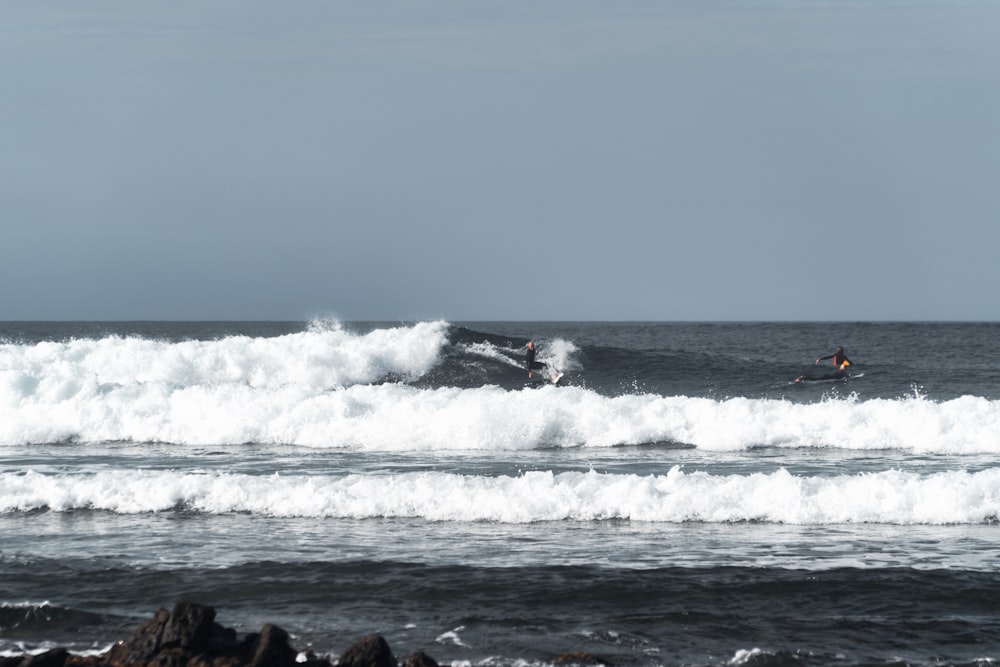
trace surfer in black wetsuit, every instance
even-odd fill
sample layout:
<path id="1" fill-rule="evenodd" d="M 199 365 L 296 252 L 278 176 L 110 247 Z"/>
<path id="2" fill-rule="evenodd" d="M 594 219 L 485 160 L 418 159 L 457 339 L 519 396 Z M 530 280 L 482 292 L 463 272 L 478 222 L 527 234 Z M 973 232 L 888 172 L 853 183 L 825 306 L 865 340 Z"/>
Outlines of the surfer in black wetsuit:
<path id="1" fill-rule="evenodd" d="M 529 341 L 527 345 L 526 356 L 525 363 L 529 379 L 533 377 L 532 371 L 540 369 L 545 367 L 545 364 L 535 361 L 536 353 L 536 349 L 533 341 Z"/>
<path id="2" fill-rule="evenodd" d="M 838 346 L 833 354 L 817 358 L 814 364 L 819 364 L 820 362 L 828 359 L 832 359 L 835 370 L 833 374 L 829 376 L 817 377 L 809 377 L 802 375 L 795 379 L 795 382 L 842 379 L 847 377 L 846 368 L 853 364 L 845 355 L 842 347 Z"/>
<path id="3" fill-rule="evenodd" d="M 851 365 L 852 363 L 846 356 L 842 347 L 838 346 L 833 354 L 817 358 L 815 362 L 817 364 L 827 359 L 833 359 L 833 365 L 841 372 L 845 371 L 847 367 Z"/>

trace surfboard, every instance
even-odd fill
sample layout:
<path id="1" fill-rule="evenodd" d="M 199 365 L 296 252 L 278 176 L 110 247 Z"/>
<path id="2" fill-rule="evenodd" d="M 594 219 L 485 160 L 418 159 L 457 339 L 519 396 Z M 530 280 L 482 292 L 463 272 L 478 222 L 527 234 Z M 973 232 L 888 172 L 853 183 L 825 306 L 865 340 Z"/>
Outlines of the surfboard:
<path id="1" fill-rule="evenodd" d="M 864 373 L 852 374 L 854 373 L 835 376 L 821 376 L 811 377 L 803 375 L 792 380 L 792 384 L 797 383 L 822 383 L 845 382 L 851 379 L 859 378 L 864 376 Z"/>
<path id="2" fill-rule="evenodd" d="M 552 373 L 537 373 L 536 378 L 528 379 L 525 385 L 536 388 L 544 386 L 547 384 L 559 385 L 564 375 L 562 372 L 554 372 Z"/>

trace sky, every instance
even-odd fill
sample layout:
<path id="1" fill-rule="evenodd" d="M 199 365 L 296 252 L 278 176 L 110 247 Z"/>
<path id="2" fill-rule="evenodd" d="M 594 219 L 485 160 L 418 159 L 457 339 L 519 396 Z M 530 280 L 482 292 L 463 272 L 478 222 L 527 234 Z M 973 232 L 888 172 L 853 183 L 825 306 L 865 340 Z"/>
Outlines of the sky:
<path id="1" fill-rule="evenodd" d="M 1000 311 L 1000 2 L 967 0 L 383 0 L 170 0 L 89 0 L 82 2 L 0 0 L 0 320 L 556 320 L 753 321 L 767 320 L 998 320 Z"/>

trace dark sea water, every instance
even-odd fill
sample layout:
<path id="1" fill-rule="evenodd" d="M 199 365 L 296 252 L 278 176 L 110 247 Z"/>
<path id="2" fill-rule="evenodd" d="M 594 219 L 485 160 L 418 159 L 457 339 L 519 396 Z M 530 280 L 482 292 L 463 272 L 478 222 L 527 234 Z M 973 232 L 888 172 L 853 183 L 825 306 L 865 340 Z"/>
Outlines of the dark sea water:
<path id="1" fill-rule="evenodd" d="M 64 645 L 77 654 L 103 651 L 162 608 L 184 599 L 216 606 L 218 621 L 244 634 L 270 621 L 291 632 L 293 645 L 336 656 L 368 632 L 382 632 L 399 658 L 421 648 L 444 665 L 550 666 L 561 653 L 587 651 L 615 665 L 988 665 L 1000 660 L 1000 368 L 998 323 L 328 323 L 0 323 L 0 656 Z M 539 345 L 539 359 L 565 375 L 557 386 L 522 369 L 529 337 Z M 833 379 L 831 362 L 813 363 L 839 345 L 853 362 L 847 378 Z"/>

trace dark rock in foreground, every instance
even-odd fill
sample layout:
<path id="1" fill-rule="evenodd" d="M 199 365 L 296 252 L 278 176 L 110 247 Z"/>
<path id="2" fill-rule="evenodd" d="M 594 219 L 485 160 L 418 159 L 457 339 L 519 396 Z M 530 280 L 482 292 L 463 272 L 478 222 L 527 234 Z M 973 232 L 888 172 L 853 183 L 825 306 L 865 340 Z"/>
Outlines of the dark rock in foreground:
<path id="1" fill-rule="evenodd" d="M 372 634 L 366 637 L 346 651 L 340 658 L 338 663 L 339 667 L 397 667 L 397 662 L 387 642 L 382 636 Z"/>
<path id="2" fill-rule="evenodd" d="M 259 633 L 250 633 L 241 640 L 234 629 L 223 627 L 215 622 L 215 610 L 211 607 L 183 602 L 176 605 L 171 613 L 162 608 L 146 623 L 135 631 L 129 640 L 116 643 L 110 650 L 99 656 L 89 657 L 73 655 L 61 647 L 35 656 L 0 659 L 0 667 L 302 667 L 333 667 L 330 659 L 308 655 L 304 663 L 296 662 L 298 651 L 290 646 L 288 633 L 275 625 L 266 624 Z"/>
<path id="3" fill-rule="evenodd" d="M 251 633 L 240 639 L 235 630 L 223 627 L 215 622 L 215 608 L 186 602 L 180 602 L 171 613 L 162 608 L 147 622 L 135 631 L 129 641 L 119 641 L 110 650 L 98 656 L 79 656 L 71 654 L 62 647 L 32 656 L 0 658 L 0 667 L 333 667 L 335 663 L 328 657 L 317 657 L 310 652 L 306 653 L 304 662 L 297 662 L 298 651 L 290 645 L 288 633 L 275 625 L 265 624 L 259 633 Z M 440 667 L 435 660 L 421 651 L 411 654 L 399 664 L 384 637 L 372 633 L 346 650 L 336 663 L 337 667 Z M 555 659 L 556 664 L 607 664 L 585 653 L 570 653 Z"/>

